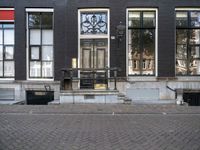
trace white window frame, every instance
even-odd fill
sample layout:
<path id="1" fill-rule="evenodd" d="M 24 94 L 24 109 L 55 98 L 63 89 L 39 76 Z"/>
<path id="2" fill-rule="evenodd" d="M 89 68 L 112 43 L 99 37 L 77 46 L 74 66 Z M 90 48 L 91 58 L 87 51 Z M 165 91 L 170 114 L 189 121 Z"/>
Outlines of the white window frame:
<path id="1" fill-rule="evenodd" d="M 190 75 L 184 76 L 178 76 L 176 70 L 176 64 L 175 62 L 175 74 L 178 79 L 179 80 L 183 80 L 184 82 L 184 80 L 188 81 L 188 79 L 192 81 L 192 80 L 196 80 L 195 81 L 200 79 L 199 75 L 194 76 Z M 181 8 L 177 7 L 179 8 L 175 8 L 175 22 L 176 20 L 176 11 L 200 11 L 200 8 L 193 8 L 189 7 L 187 8 L 183 8 L 179 7 Z M 175 55 L 175 59 L 174 57 L 175 61 L 176 62 L 176 24 L 175 26 L 175 53 L 174 51 Z"/>
<path id="2" fill-rule="evenodd" d="M 158 8 L 127 8 L 126 13 L 126 75 L 127 77 L 131 77 L 131 75 L 129 73 L 128 62 L 129 64 L 128 59 L 128 18 L 129 20 L 128 16 L 128 12 L 131 11 L 155 11 L 156 13 L 156 21 L 155 36 L 155 73 L 154 77 L 157 77 L 158 75 L 158 63 L 157 65 L 158 61 Z M 142 77 L 147 78 L 152 76 L 140 76 L 138 77 Z"/>
<path id="3" fill-rule="evenodd" d="M 78 12 L 78 68 L 80 68 L 80 43 L 81 39 L 108 39 L 108 60 L 107 64 L 108 62 L 108 68 L 110 65 L 110 9 L 104 9 L 98 8 L 94 9 L 92 8 L 90 9 L 79 9 Z M 101 11 L 107 12 L 107 22 L 108 20 L 107 25 L 108 25 L 107 28 L 107 34 L 103 35 L 81 35 L 80 31 L 81 29 L 80 30 L 80 25 L 81 13 L 84 12 L 103 12 Z M 78 75 L 80 78 L 80 73 Z M 109 77 L 109 74 L 108 75 Z M 80 87 L 80 84 L 79 85 Z"/>
<path id="4" fill-rule="evenodd" d="M 52 71 L 53 75 L 53 78 L 49 79 L 43 78 L 30 78 L 29 75 L 29 70 L 30 72 L 29 67 L 29 37 L 28 22 L 28 13 L 31 12 L 54 12 L 54 9 L 48 8 L 26 8 L 26 36 L 27 34 L 26 39 L 26 61 L 27 59 L 26 63 L 26 67 L 27 71 L 25 72 L 27 72 L 26 76 L 27 80 L 32 81 L 54 81 L 54 70 L 55 66 L 54 68 L 55 63 L 54 50 L 54 46 L 55 48 L 54 42 L 53 43 L 53 67 L 52 65 L 53 73 Z M 53 41 L 54 41 L 54 34 L 53 35 Z M 53 24 L 54 22 L 54 17 L 53 19 Z M 54 32 L 54 30 L 52 31 Z"/>
<path id="5" fill-rule="evenodd" d="M 14 81 L 15 79 L 16 72 L 15 65 L 15 58 L 14 60 L 14 70 L 15 68 L 14 77 L 12 78 L 0 78 L 1 81 Z M 12 23 L 12 21 L 15 26 L 15 18 L 14 20 L 0 20 L 0 22 L 7 22 Z M 13 8 L 0 8 L 0 10 L 16 10 Z M 14 28 L 14 39 L 15 37 L 15 27 Z M 14 49 L 14 56 L 15 54 L 15 47 Z M 14 44 L 15 46 L 15 41 Z"/>

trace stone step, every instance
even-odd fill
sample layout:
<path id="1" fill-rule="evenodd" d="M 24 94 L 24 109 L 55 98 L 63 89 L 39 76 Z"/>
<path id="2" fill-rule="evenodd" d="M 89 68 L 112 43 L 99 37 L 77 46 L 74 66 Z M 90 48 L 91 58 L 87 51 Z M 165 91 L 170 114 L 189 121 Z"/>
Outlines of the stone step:
<path id="1" fill-rule="evenodd" d="M 174 100 L 133 100 L 132 103 L 135 104 L 175 104 L 176 102 L 176 100 L 172 99 Z"/>

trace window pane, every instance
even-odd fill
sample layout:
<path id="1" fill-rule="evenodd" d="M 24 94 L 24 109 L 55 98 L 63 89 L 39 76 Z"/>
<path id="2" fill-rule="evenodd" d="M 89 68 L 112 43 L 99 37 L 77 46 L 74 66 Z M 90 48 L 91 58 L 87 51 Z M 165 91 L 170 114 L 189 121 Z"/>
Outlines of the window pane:
<path id="1" fill-rule="evenodd" d="M 40 26 L 40 13 L 30 13 L 29 16 L 28 20 L 29 18 L 29 27 L 33 27 L 31 28 L 35 27 L 33 28 L 39 28 Z"/>
<path id="2" fill-rule="evenodd" d="M 131 35 L 131 44 L 130 42 L 132 49 L 132 51 L 139 51 L 140 43 L 140 30 L 129 30 L 129 31 Z"/>
<path id="3" fill-rule="evenodd" d="M 176 40 L 177 44 L 187 44 L 187 36 L 188 38 L 187 33 L 188 30 L 177 29 L 176 34 L 176 38 L 177 42 Z"/>
<path id="4" fill-rule="evenodd" d="M 199 46 L 194 46 L 192 47 L 191 48 L 191 55 L 190 53 L 191 57 L 192 58 L 200 58 L 200 50 Z"/>
<path id="5" fill-rule="evenodd" d="M 154 56 L 155 50 L 154 45 L 155 41 L 154 36 L 154 30 L 143 30 L 143 54 L 142 58 L 143 58 L 142 62 L 143 70 L 142 74 L 145 75 L 150 75 L 154 74 Z"/>
<path id="6" fill-rule="evenodd" d="M 199 75 L 200 73 L 200 60 L 192 59 L 190 61 L 189 70 L 189 74 L 192 75 Z"/>
<path id="7" fill-rule="evenodd" d="M 31 60 L 39 60 L 40 58 L 40 51 L 39 47 L 31 47 Z"/>
<path id="8" fill-rule="evenodd" d="M 14 24 L 3 24 L 3 28 L 14 28 Z"/>
<path id="9" fill-rule="evenodd" d="M 37 61 L 31 61 L 30 64 L 30 77 L 41 77 L 41 63 Z"/>
<path id="10" fill-rule="evenodd" d="M 0 60 L 3 60 L 3 46 L 0 45 Z"/>
<path id="11" fill-rule="evenodd" d="M 129 12 L 129 27 L 140 27 L 140 12 Z"/>
<path id="12" fill-rule="evenodd" d="M 14 42 L 14 30 L 10 29 L 5 29 L 4 32 L 4 44 L 12 44 L 13 46 Z"/>
<path id="13" fill-rule="evenodd" d="M 176 62 L 176 74 L 179 75 L 187 75 L 187 61 L 185 60 L 177 59 Z"/>
<path id="14" fill-rule="evenodd" d="M 83 12 L 85 13 L 81 13 L 81 25 L 80 23 L 81 34 L 107 34 L 108 31 L 107 26 L 108 28 L 107 23 L 107 13 L 105 12 Z"/>
<path id="15" fill-rule="evenodd" d="M 5 49 L 5 59 L 14 59 L 14 47 L 12 46 L 6 46 Z"/>
<path id="16" fill-rule="evenodd" d="M 40 45 L 41 41 L 41 33 L 39 29 L 31 29 L 30 32 L 30 45 Z"/>
<path id="17" fill-rule="evenodd" d="M 191 26 L 194 27 L 200 27 L 200 12 L 191 12 Z"/>
<path id="18" fill-rule="evenodd" d="M 0 44 L 3 44 L 3 36 L 1 28 L 0 31 Z"/>
<path id="19" fill-rule="evenodd" d="M 177 59 L 187 59 L 187 45 L 177 45 L 176 55 Z"/>
<path id="20" fill-rule="evenodd" d="M 190 30 L 190 44 L 200 44 L 200 30 L 198 29 L 192 29 L 194 30 Z"/>
<path id="21" fill-rule="evenodd" d="M 0 75 L 2 78 L 3 74 L 3 61 L 0 61 Z"/>
<path id="22" fill-rule="evenodd" d="M 53 77 L 53 63 L 51 62 L 43 62 L 42 65 L 42 76 L 45 77 Z"/>
<path id="23" fill-rule="evenodd" d="M 42 30 L 42 44 L 53 45 L 53 30 Z"/>
<path id="24" fill-rule="evenodd" d="M 51 46 L 43 46 L 42 49 L 42 60 L 47 60 L 50 61 L 48 60 L 53 60 L 53 47 Z"/>
<path id="25" fill-rule="evenodd" d="M 143 58 L 147 57 L 147 59 L 154 59 L 155 46 L 154 45 L 155 42 L 154 33 L 155 35 L 154 30 L 143 30 L 143 55 L 144 53 Z"/>
<path id="26" fill-rule="evenodd" d="M 15 76 L 14 75 L 15 70 L 14 69 L 14 61 L 4 61 L 4 76 L 11 77 Z"/>
<path id="27" fill-rule="evenodd" d="M 128 65 L 129 69 L 129 74 L 132 75 L 139 75 L 140 73 L 140 61 L 137 56 L 133 56 L 133 59 L 129 60 L 129 65 L 128 63 L 129 67 Z"/>
<path id="28" fill-rule="evenodd" d="M 53 26 L 53 14 L 51 13 L 42 13 L 42 28 L 52 28 Z"/>
<path id="29" fill-rule="evenodd" d="M 156 26 L 156 22 L 155 19 L 156 21 L 155 12 L 144 12 L 143 15 L 143 27 L 155 27 Z"/>
<path id="30" fill-rule="evenodd" d="M 188 25 L 188 13 L 186 12 L 176 12 L 176 26 L 179 27 L 187 27 Z"/>

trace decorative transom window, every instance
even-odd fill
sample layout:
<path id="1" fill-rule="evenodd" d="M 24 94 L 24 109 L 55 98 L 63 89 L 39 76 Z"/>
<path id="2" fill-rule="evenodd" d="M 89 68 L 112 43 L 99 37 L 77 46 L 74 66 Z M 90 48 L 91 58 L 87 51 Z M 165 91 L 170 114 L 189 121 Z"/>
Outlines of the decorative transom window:
<path id="1" fill-rule="evenodd" d="M 14 46 L 15 42 L 14 37 L 14 9 L 9 8 L 3 9 L 4 8 L 0 9 L 0 78 L 14 78 L 15 74 L 15 70 L 14 52 Z"/>
<path id="2" fill-rule="evenodd" d="M 81 35 L 94 34 L 107 34 L 108 32 L 108 21 L 107 12 L 102 11 L 98 12 L 84 11 L 85 12 L 81 12 L 80 17 L 80 31 Z"/>
<path id="3" fill-rule="evenodd" d="M 200 9 L 194 9 L 188 10 L 180 9 L 176 9 L 176 74 L 179 75 L 200 75 Z"/>
<path id="4" fill-rule="evenodd" d="M 29 59 L 28 57 L 29 74 L 29 78 L 53 78 L 53 65 L 54 61 L 53 52 L 54 47 L 53 36 L 53 12 L 46 12 L 48 11 L 42 12 L 33 12 L 29 11 L 27 15 L 28 22 L 27 27 L 28 25 L 28 45 L 29 45 L 28 49 Z"/>
<path id="5" fill-rule="evenodd" d="M 155 75 L 155 58 L 156 38 L 156 9 L 154 10 L 148 9 L 144 10 L 136 9 L 132 9 L 128 10 L 128 23 L 127 21 L 128 27 L 128 75 Z"/>

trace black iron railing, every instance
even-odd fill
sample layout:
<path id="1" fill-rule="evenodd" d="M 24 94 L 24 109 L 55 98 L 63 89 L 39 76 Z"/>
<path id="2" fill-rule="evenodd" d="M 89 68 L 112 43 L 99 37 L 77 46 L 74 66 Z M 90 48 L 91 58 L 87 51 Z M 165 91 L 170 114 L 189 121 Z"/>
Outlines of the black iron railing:
<path id="1" fill-rule="evenodd" d="M 114 90 L 117 90 L 117 75 L 120 70 L 119 68 L 109 68 L 105 67 L 107 68 L 100 68 L 96 69 L 92 68 L 64 68 L 61 70 L 62 72 L 61 86 L 61 90 L 66 90 L 66 83 L 68 86 L 67 90 L 68 89 L 73 90 L 73 81 L 77 80 L 80 81 L 80 88 L 87 89 L 94 89 L 94 85 L 101 84 L 99 85 L 103 84 L 105 87 L 105 89 L 108 89 L 108 82 L 112 80 L 113 82 L 114 80 Z"/>

